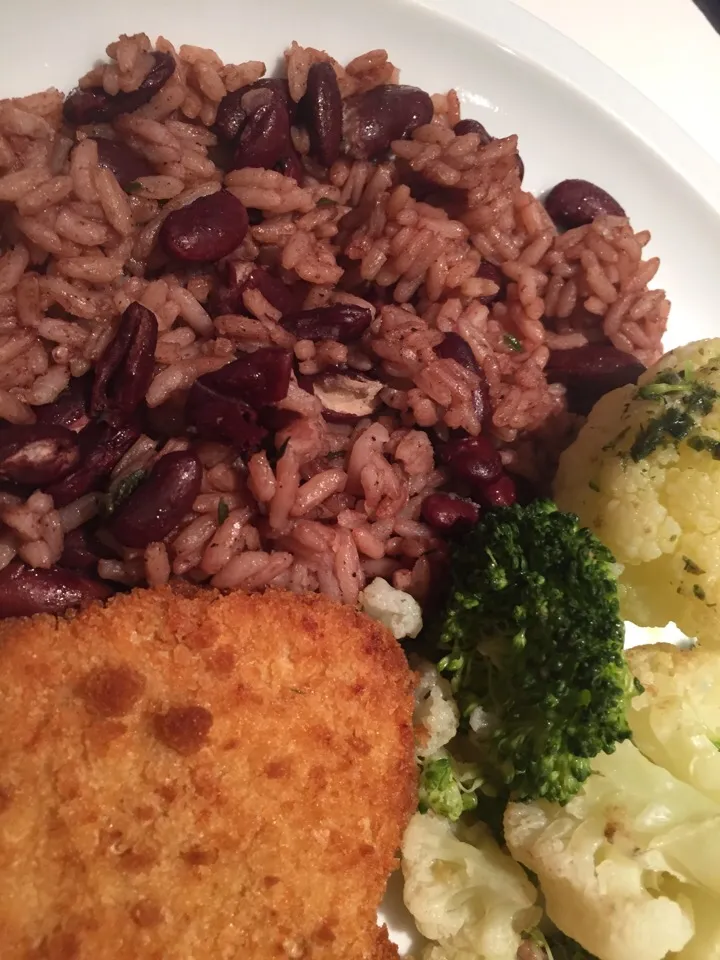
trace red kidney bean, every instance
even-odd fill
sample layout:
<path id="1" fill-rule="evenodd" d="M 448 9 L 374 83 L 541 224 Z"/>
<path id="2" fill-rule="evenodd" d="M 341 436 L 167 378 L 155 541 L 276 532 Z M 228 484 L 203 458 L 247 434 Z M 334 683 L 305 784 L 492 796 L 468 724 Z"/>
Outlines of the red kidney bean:
<path id="1" fill-rule="evenodd" d="M 466 340 L 456 333 L 449 332 L 435 349 L 436 356 L 446 359 L 452 359 L 467 369 L 472 371 L 477 374 L 480 372 L 478 365 L 473 354 L 472 350 Z"/>
<path id="2" fill-rule="evenodd" d="M 138 549 L 146 547 L 149 543 L 163 540 L 192 508 L 192 504 L 200 491 L 202 478 L 202 466 L 197 456 L 189 451 L 167 453 L 157 461 L 150 474 L 115 511 L 109 525 L 110 531 L 117 541 L 125 546 Z"/>
<path id="3" fill-rule="evenodd" d="M 124 311 L 115 335 L 97 362 L 91 397 L 91 412 L 93 416 L 103 415 L 107 419 L 120 423 L 130 417 L 142 402 L 152 379 L 155 363 L 154 355 L 157 341 L 158 326 L 155 314 L 139 303 L 134 301 Z"/>
<path id="4" fill-rule="evenodd" d="M 275 169 L 287 177 L 293 179 L 300 184 L 304 176 L 304 170 L 301 159 L 294 149 L 291 149 L 286 156 L 282 157 L 275 165 Z"/>
<path id="5" fill-rule="evenodd" d="M 444 340 L 434 349 L 437 356 L 447 359 L 453 359 L 479 376 L 480 382 L 478 387 L 473 393 L 473 401 L 476 417 L 487 433 L 492 427 L 492 411 L 490 402 L 489 389 L 485 373 L 476 361 L 469 344 L 455 332 L 446 333 Z"/>
<path id="6" fill-rule="evenodd" d="M 0 431 L 0 479 L 31 486 L 40 487 L 66 476 L 73 468 L 80 457 L 76 434 L 61 425 L 35 423 L 31 425 L 11 425 Z"/>
<path id="7" fill-rule="evenodd" d="M 635 383 L 646 367 L 633 356 L 607 343 L 594 343 L 566 350 L 556 350 L 551 353 L 545 371 L 549 383 L 561 383 L 567 388 L 568 405 L 572 412 L 587 414 L 603 395 L 622 386 Z"/>
<path id="8" fill-rule="evenodd" d="M 494 480 L 499 477 L 502 471 L 502 463 L 498 452 L 488 438 L 482 435 L 477 437 L 466 437 L 450 440 L 440 449 L 441 457 L 448 466 L 452 474 L 457 480 L 469 483 L 474 487 L 481 483 Z"/>
<path id="9" fill-rule="evenodd" d="M 278 402 L 287 396 L 294 357 L 291 352 L 280 348 L 268 347 L 243 356 L 214 372 L 206 374 L 199 378 L 202 383 L 213 388 L 219 392 L 239 397 L 256 409 Z"/>
<path id="10" fill-rule="evenodd" d="M 344 150 L 349 156 L 357 160 L 370 160 L 379 158 L 388 152 L 392 141 L 407 137 L 416 128 L 431 121 L 433 114 L 432 101 L 428 94 L 419 88 L 403 85 L 381 85 L 348 98 L 344 104 L 343 131 Z"/>
<path id="11" fill-rule="evenodd" d="M 244 108 L 242 101 L 246 94 L 252 90 L 270 89 L 284 104 L 290 116 L 295 106 L 290 97 L 288 83 L 286 79 L 268 78 L 262 78 L 254 83 L 240 88 L 227 94 L 220 103 L 216 116 L 215 129 L 219 137 L 228 142 L 232 143 L 236 141 L 248 116 L 248 110 Z"/>
<path id="12" fill-rule="evenodd" d="M 112 592 L 108 586 L 68 570 L 56 569 L 34 569 L 18 563 L 12 563 L 0 571 L 0 618 L 31 616 L 41 613 L 52 614 L 62 614 L 65 610 L 108 598 Z"/>
<path id="13" fill-rule="evenodd" d="M 237 360 L 218 371 L 199 377 L 190 390 L 186 407 L 186 420 L 200 438 L 231 443 L 245 453 L 259 446 L 265 437 L 268 429 L 278 429 L 277 424 L 270 414 L 272 409 L 269 405 L 282 399 L 287 395 L 292 367 L 292 354 L 277 348 L 265 348 Z"/>
<path id="14" fill-rule="evenodd" d="M 92 375 L 87 375 L 79 378 L 72 378 L 68 386 L 53 403 L 35 407 L 37 422 L 45 424 L 54 424 L 70 428 L 84 420 L 89 410 L 92 381 Z"/>
<path id="15" fill-rule="evenodd" d="M 141 431 L 138 423 L 134 420 L 118 427 L 108 422 L 95 421 L 89 424 L 79 435 L 80 458 L 78 466 L 65 477 L 47 488 L 47 492 L 52 496 L 56 507 L 61 507 L 98 488 L 103 478 L 107 476 L 140 435 Z"/>
<path id="16" fill-rule="evenodd" d="M 478 278 L 490 280 L 498 285 L 498 292 L 478 298 L 479 302 L 486 306 L 490 306 L 497 301 L 501 300 L 505 297 L 507 286 L 507 278 L 499 267 L 488 261 L 483 261 L 476 272 Z"/>
<path id="17" fill-rule="evenodd" d="M 64 535 L 63 552 L 58 562 L 59 566 L 65 569 L 89 572 L 95 570 L 98 560 L 103 558 L 110 559 L 114 555 L 100 541 L 89 526 L 85 525 L 69 532 Z"/>
<path id="18" fill-rule="evenodd" d="M 324 166 L 328 167 L 337 160 L 340 151 L 343 123 L 343 104 L 336 74 L 331 64 L 327 62 L 320 62 L 312 65 L 308 73 L 306 92 L 299 104 L 300 114 L 307 126 L 310 142 L 310 154 Z"/>
<path id="19" fill-rule="evenodd" d="M 111 121 L 119 115 L 133 112 L 150 101 L 159 92 L 175 71 L 175 61 L 171 54 L 163 52 L 155 52 L 153 66 L 138 88 L 131 92 L 120 92 L 114 96 L 110 95 L 101 87 L 94 87 L 83 90 L 77 88 L 70 93 L 64 102 L 63 111 L 64 118 L 70 125 L 79 126 L 86 124 Z"/>
<path id="20" fill-rule="evenodd" d="M 476 133 L 480 135 L 480 145 L 488 145 L 494 139 L 489 133 L 483 124 L 476 120 L 468 118 L 461 120 L 454 126 L 453 131 L 457 136 L 461 136 L 472 133 Z"/>
<path id="21" fill-rule="evenodd" d="M 569 229 L 590 223 L 599 216 L 608 215 L 626 217 L 625 211 L 617 201 L 603 189 L 588 181 L 580 179 L 567 179 L 557 184 L 548 194 L 545 200 L 545 207 L 549 215 L 559 228 Z"/>
<path id="22" fill-rule="evenodd" d="M 124 188 L 141 177 L 150 176 L 155 173 L 153 166 L 139 153 L 125 143 L 104 138 L 94 138 L 97 145 L 99 165 L 108 169 L 114 174 L 120 185 Z"/>
<path id="23" fill-rule="evenodd" d="M 213 194 L 198 198 L 190 204 L 169 214 L 162 225 L 159 235 L 159 243 L 169 257 L 182 261 L 199 262 L 216 261 L 232 253 L 240 244 L 247 233 L 249 223 L 245 206 L 228 190 L 221 190 Z"/>
<path id="24" fill-rule="evenodd" d="M 435 530 L 445 535 L 456 535 L 466 532 L 477 523 L 480 513 L 479 507 L 473 501 L 450 494 L 444 493 L 434 493 L 424 499 L 421 510 L 424 521 Z"/>
<path id="25" fill-rule="evenodd" d="M 508 474 L 504 473 L 495 479 L 479 485 L 478 490 L 483 503 L 490 508 L 496 508 L 510 506 L 516 502 L 516 489 L 515 482 Z"/>
<path id="26" fill-rule="evenodd" d="M 237 169 L 249 167 L 271 169 L 291 151 L 290 122 L 287 107 L 280 97 L 269 92 L 270 99 L 256 107 L 249 115 L 241 130 L 232 162 L 232 168 Z"/>
<path id="27" fill-rule="evenodd" d="M 361 338 L 372 322 L 372 311 L 368 308 L 353 304 L 335 304 L 296 312 L 282 317 L 282 325 L 300 339 L 306 339 L 314 341 L 333 340 L 348 344 Z"/>
<path id="28" fill-rule="evenodd" d="M 245 311 L 242 296 L 246 290 L 257 289 L 269 303 L 283 314 L 296 310 L 298 306 L 298 299 L 303 293 L 302 289 L 289 287 L 281 280 L 275 277 L 259 266 L 253 266 L 251 270 L 247 270 L 247 261 L 226 261 L 223 268 L 225 282 L 213 291 L 207 307 L 212 317 L 217 317 L 226 314 L 241 313 Z"/>

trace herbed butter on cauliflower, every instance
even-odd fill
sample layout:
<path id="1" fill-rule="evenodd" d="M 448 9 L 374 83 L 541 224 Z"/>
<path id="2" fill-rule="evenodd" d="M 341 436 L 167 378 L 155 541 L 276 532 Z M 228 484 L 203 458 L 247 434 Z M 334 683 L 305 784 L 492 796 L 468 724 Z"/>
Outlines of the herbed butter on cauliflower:
<path id="1" fill-rule="evenodd" d="M 382 623 L 392 632 L 396 639 L 417 637 L 423 625 L 421 608 L 417 601 L 409 594 L 392 587 L 386 580 L 377 577 L 359 595 L 360 606 L 364 613 Z"/>
<path id="2" fill-rule="evenodd" d="M 686 635 L 711 643 L 720 641 L 720 397 L 720 339 L 698 341 L 672 351 L 641 377 L 637 387 L 629 385 L 604 396 L 591 412 L 576 441 L 563 453 L 555 483 L 555 498 L 561 509 L 574 513 L 611 549 L 622 569 L 619 580 L 623 616 L 643 626 L 661 626 L 674 621 Z"/>
<path id="3" fill-rule="evenodd" d="M 646 690 L 631 703 L 630 718 L 635 743 L 621 743 L 613 754 L 595 757 L 592 775 L 566 807 L 540 801 L 528 804 L 511 803 L 505 813 L 505 839 L 513 856 L 537 875 L 550 920 L 600 960 L 661 960 L 671 954 L 679 960 L 720 960 L 720 797 L 716 757 L 710 751 L 720 707 L 720 652 L 696 649 L 686 652 L 666 645 L 632 649 L 628 657 L 631 668 Z"/>
<path id="4" fill-rule="evenodd" d="M 417 813 L 410 821 L 403 843 L 404 900 L 421 933 L 433 942 L 423 952 L 423 960 L 516 960 L 522 932 L 536 926 L 543 912 L 536 906 L 537 892 L 521 867 L 502 851 L 484 824 L 468 827 L 448 821 L 431 813 Z"/>

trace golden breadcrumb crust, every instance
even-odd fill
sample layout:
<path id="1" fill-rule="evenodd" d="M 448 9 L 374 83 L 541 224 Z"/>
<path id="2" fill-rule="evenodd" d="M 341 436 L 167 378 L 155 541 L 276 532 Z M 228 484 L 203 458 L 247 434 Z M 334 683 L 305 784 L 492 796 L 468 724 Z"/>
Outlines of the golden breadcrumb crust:
<path id="1" fill-rule="evenodd" d="M 3 960 L 229 960 L 237 958 L 329 958 L 389 960 L 396 952 L 376 923 L 376 911 L 416 798 L 412 726 L 412 676 L 399 645 L 382 625 L 319 596 L 269 592 L 261 596 L 203 591 L 182 595 L 167 589 L 137 591 L 63 620 L 46 616 L 0 623 L 0 954 Z"/>

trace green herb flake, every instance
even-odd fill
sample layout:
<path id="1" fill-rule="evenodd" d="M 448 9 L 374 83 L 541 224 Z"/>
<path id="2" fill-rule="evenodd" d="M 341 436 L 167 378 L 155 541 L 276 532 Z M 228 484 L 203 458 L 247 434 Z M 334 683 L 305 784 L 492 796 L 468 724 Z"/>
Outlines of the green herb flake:
<path id="1" fill-rule="evenodd" d="M 715 746 L 716 749 L 720 751 L 720 738 L 710 738 L 711 743 Z"/>
<path id="2" fill-rule="evenodd" d="M 688 557 L 683 555 L 682 559 L 683 561 L 685 571 L 695 576 L 703 575 L 706 572 L 696 564 L 692 559 Z"/>
<path id="3" fill-rule="evenodd" d="M 336 206 L 338 205 L 337 201 L 329 197 L 320 197 L 315 205 L 321 208 L 326 207 Z"/>
<path id="4" fill-rule="evenodd" d="M 693 584 L 693 593 L 696 598 L 702 601 L 706 600 L 706 595 L 704 589 L 698 584 Z"/>
<path id="5" fill-rule="evenodd" d="M 697 426 L 697 417 L 707 415 L 712 409 L 719 395 L 713 387 L 696 379 L 692 367 L 688 364 L 682 371 L 670 370 L 661 371 L 652 382 L 638 388 L 636 397 L 662 405 L 664 409 L 640 429 L 630 449 L 630 456 L 636 462 L 643 460 L 658 448 L 674 441 L 684 440 Z M 707 445 L 693 437 L 688 442 L 693 449 L 710 449 Z M 720 443 L 717 455 L 720 459 Z"/>
<path id="6" fill-rule="evenodd" d="M 228 517 L 230 511 L 228 505 L 222 498 L 219 502 L 217 515 L 218 519 L 218 524 L 222 525 Z"/>
<path id="7" fill-rule="evenodd" d="M 505 334 L 503 339 L 506 346 L 510 349 L 515 352 L 524 352 L 524 348 L 522 344 L 519 339 L 514 336 L 510 334 Z"/>
<path id="8" fill-rule="evenodd" d="M 706 435 L 695 435 L 687 440 L 688 446 L 697 452 L 709 452 L 714 460 L 720 460 L 720 441 L 714 439 Z"/>
<path id="9" fill-rule="evenodd" d="M 112 516 L 119 506 L 130 497 L 147 476 L 147 470 L 139 469 L 125 476 L 111 485 L 106 495 L 104 503 L 103 512 L 107 518 Z"/>
<path id="10" fill-rule="evenodd" d="M 588 484 L 589 488 L 593 491 L 597 493 L 601 492 L 600 491 L 600 488 L 598 484 L 594 481 L 590 481 Z"/>
<path id="11" fill-rule="evenodd" d="M 134 181 L 127 183 L 124 189 L 127 194 L 132 195 L 137 193 L 142 190 L 143 186 L 139 181 Z"/>

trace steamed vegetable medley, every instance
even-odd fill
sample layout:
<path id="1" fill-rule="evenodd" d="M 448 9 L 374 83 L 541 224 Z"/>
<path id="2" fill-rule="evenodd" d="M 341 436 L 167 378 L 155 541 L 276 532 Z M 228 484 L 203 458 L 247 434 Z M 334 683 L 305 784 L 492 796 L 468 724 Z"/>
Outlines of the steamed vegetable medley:
<path id="1" fill-rule="evenodd" d="M 717 641 L 720 593 L 720 339 L 688 345 L 668 355 L 638 381 L 602 398 L 561 462 L 555 485 L 556 503 L 541 501 L 490 512 L 454 549 L 452 586 L 441 614 L 425 627 L 416 716 L 420 804 L 403 841 L 405 901 L 427 941 L 423 960 L 654 960 L 720 960 L 720 645 Z M 675 622 L 696 644 L 687 650 L 661 643 L 624 652 L 624 618 L 649 627 Z"/>

